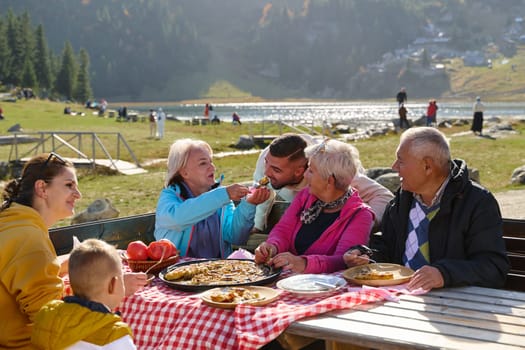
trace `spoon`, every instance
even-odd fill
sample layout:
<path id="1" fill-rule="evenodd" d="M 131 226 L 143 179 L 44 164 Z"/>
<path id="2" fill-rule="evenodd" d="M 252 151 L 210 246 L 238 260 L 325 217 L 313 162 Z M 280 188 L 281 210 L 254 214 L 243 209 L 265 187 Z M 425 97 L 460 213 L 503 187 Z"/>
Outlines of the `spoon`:
<path id="1" fill-rule="evenodd" d="M 158 266 L 163 262 L 165 254 L 167 249 L 163 249 L 163 251 L 160 260 L 148 268 L 145 272 L 147 274 L 154 268 Z"/>

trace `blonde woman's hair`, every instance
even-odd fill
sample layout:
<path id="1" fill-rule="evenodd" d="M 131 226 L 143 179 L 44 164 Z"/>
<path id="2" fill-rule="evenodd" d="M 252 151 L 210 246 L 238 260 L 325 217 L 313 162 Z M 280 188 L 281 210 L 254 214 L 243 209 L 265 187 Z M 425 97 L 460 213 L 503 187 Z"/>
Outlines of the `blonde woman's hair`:
<path id="1" fill-rule="evenodd" d="M 323 179 L 327 179 L 332 175 L 335 180 L 335 186 L 339 189 L 346 190 L 351 183 L 354 177 L 362 168 L 358 150 L 354 146 L 337 140 L 328 139 L 317 145 L 308 146 L 305 150 L 306 157 L 309 159 L 309 163 L 315 165 L 320 175 Z"/>
<path id="2" fill-rule="evenodd" d="M 171 145 L 167 162 L 167 173 L 165 181 L 165 187 L 167 187 L 174 183 L 182 181 L 182 178 L 179 173 L 182 168 L 186 166 L 190 152 L 196 149 L 201 149 L 209 152 L 210 156 L 213 156 L 213 151 L 210 145 L 204 141 L 186 138 L 188 139 L 181 139 L 176 141 Z"/>

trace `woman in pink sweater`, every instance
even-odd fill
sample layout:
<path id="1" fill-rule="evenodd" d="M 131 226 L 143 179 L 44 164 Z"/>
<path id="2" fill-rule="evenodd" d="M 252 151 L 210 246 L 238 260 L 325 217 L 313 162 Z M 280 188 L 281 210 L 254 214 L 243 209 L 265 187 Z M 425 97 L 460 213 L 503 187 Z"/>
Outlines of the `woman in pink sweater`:
<path id="1" fill-rule="evenodd" d="M 255 250 L 255 262 L 265 262 L 275 267 L 299 273 L 328 273 L 347 268 L 342 255 L 354 245 L 367 244 L 374 217 L 372 210 L 362 201 L 357 192 L 350 184 L 360 164 L 358 151 L 351 145 L 335 140 L 325 140 L 323 143 L 305 148 L 305 153 L 309 160 L 308 169 L 305 174 L 309 185 L 297 195 L 289 207 L 270 233 L 268 239 Z"/>

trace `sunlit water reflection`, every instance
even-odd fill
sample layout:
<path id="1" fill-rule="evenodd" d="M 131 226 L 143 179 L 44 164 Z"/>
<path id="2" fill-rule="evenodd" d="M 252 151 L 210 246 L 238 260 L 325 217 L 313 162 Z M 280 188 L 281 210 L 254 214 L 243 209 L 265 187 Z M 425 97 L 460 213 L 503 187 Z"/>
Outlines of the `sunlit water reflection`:
<path id="1" fill-rule="evenodd" d="M 398 118 L 397 103 L 371 102 L 263 102 L 259 103 L 238 103 L 214 104 L 210 116 L 217 115 L 224 122 L 230 122 L 233 112 L 237 112 L 240 116 L 242 121 L 282 121 L 299 123 L 308 125 L 313 123 L 317 125 L 321 124 L 325 121 L 330 123 L 343 122 L 355 127 L 388 123 L 393 119 Z M 181 120 L 186 120 L 203 116 L 204 104 L 185 104 L 181 105 L 156 106 L 133 108 L 147 114 L 148 109 L 162 107 L 168 115 Z M 486 110 L 485 114 L 486 118 L 499 117 L 525 116 L 525 103 L 485 103 Z M 472 119 L 472 103 L 442 103 L 438 102 L 438 119 L 463 118 Z M 417 119 L 426 113 L 427 103 L 409 103 L 405 105 L 408 110 L 408 118 Z"/>

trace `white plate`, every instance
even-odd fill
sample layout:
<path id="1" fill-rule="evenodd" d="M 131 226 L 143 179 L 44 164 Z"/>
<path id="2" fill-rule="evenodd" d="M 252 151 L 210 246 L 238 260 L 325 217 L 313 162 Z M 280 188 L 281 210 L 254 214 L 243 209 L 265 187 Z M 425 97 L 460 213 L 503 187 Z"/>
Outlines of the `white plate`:
<path id="1" fill-rule="evenodd" d="M 332 293 L 340 289 L 346 285 L 346 281 L 342 278 L 336 276 L 319 274 L 299 274 L 281 280 L 277 282 L 276 286 L 280 289 L 284 290 L 297 295 L 308 296 L 318 296 Z"/>

